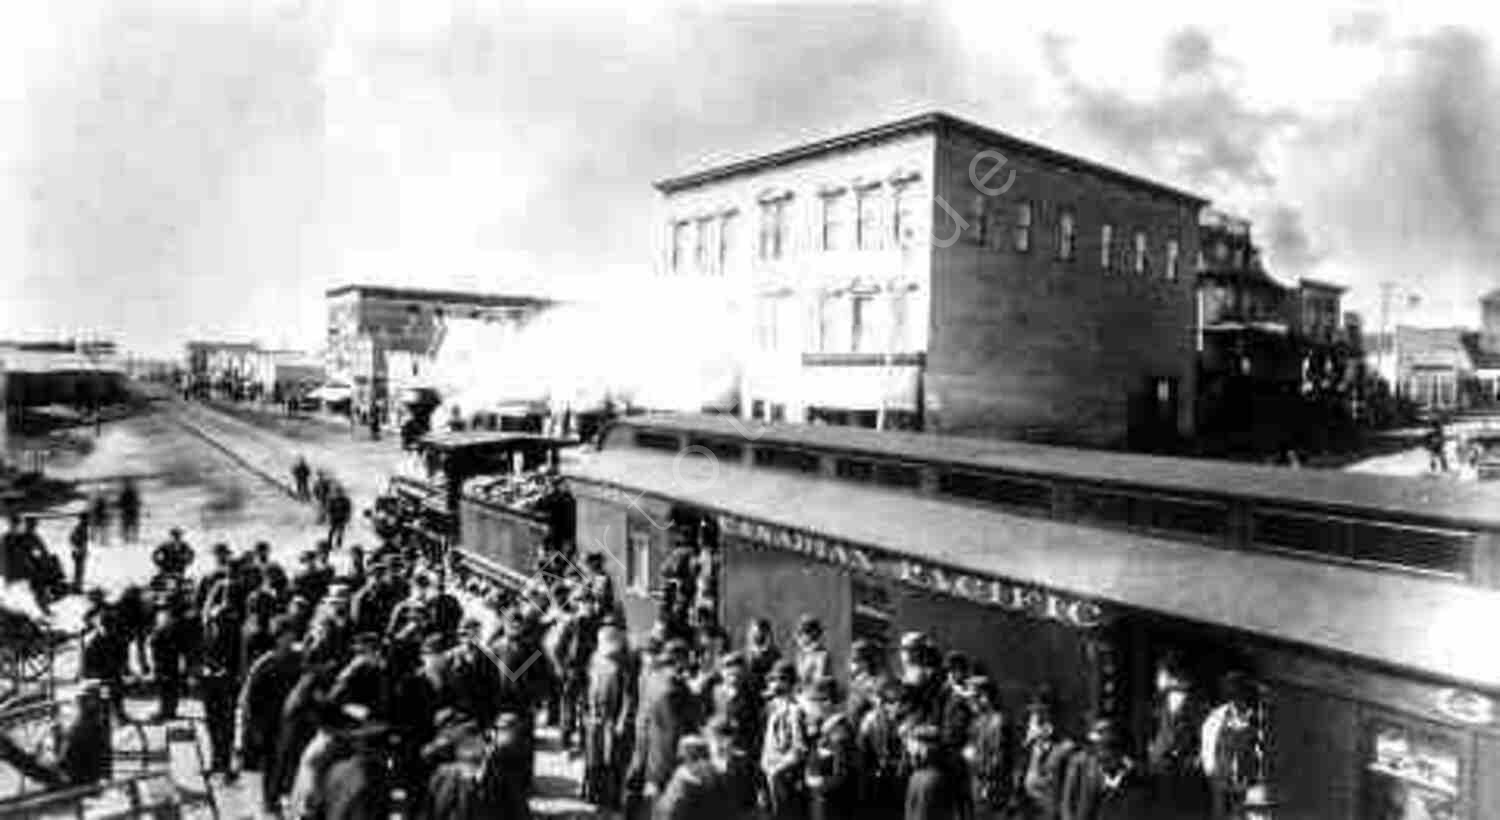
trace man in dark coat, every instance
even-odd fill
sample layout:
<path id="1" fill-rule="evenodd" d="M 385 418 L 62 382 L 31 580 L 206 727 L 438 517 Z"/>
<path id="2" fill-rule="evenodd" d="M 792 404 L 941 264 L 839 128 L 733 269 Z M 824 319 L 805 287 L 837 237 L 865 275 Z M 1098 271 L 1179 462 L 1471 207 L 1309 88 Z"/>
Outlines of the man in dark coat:
<path id="1" fill-rule="evenodd" d="M 325 697 L 339 669 L 336 660 L 327 654 L 315 651 L 307 653 L 306 665 L 298 681 L 288 694 L 281 710 L 274 757 L 263 781 L 263 798 L 268 798 L 268 806 L 277 806 L 281 798 L 290 793 L 304 752 L 318 731 Z"/>
<path id="2" fill-rule="evenodd" d="M 73 568 L 72 584 L 75 591 L 82 591 L 84 586 L 86 566 L 88 556 L 91 531 L 88 512 L 79 513 L 76 523 L 69 535 Z"/>
<path id="3" fill-rule="evenodd" d="M 148 640 L 154 674 L 154 682 L 159 696 L 159 708 L 152 720 L 175 720 L 184 674 L 184 654 L 182 620 L 179 610 L 181 605 L 172 597 L 159 602 L 156 611 L 156 621 Z"/>
<path id="4" fill-rule="evenodd" d="M 694 731 L 702 720 L 697 700 L 690 692 L 682 676 L 686 653 L 686 647 L 668 646 L 657 662 L 657 669 L 642 692 L 637 718 L 636 741 L 630 779 L 640 783 L 643 796 L 653 800 L 665 786 L 676 764 L 677 743 L 680 738 Z"/>
<path id="5" fill-rule="evenodd" d="M 255 661 L 247 675 L 240 693 L 238 708 L 241 736 L 238 743 L 243 770 L 266 771 L 270 768 L 283 704 L 300 677 L 302 660 L 295 648 L 298 633 L 286 618 L 277 618 L 272 624 L 273 647 Z"/>
<path id="6" fill-rule="evenodd" d="M 205 613 L 205 641 L 200 686 L 211 751 L 211 771 L 221 772 L 227 776 L 232 775 L 235 705 L 240 677 L 240 624 L 231 605 L 226 601 Z"/>
<path id="7" fill-rule="evenodd" d="M 973 781 L 972 798 L 977 806 L 989 811 L 1001 811 L 1011 803 L 1012 795 L 1015 738 L 1012 725 L 1002 709 L 995 684 L 988 677 L 976 677 L 967 683 L 974 695 L 973 702 L 976 714 L 971 727 L 969 741 L 964 750 L 964 757 Z"/>
<path id="8" fill-rule="evenodd" d="M 857 742 L 860 755 L 861 795 L 860 802 L 877 818 L 893 818 L 901 816 L 905 793 L 905 780 L 908 773 L 903 728 L 909 711 L 905 689 L 892 678 L 878 691 L 874 705 L 865 715 L 858 729 Z"/>
<path id="9" fill-rule="evenodd" d="M 329 527 L 327 541 L 331 547 L 338 548 L 343 546 L 344 535 L 352 514 L 352 502 L 343 487 L 335 485 L 328 498 L 328 521 Z"/>
<path id="10" fill-rule="evenodd" d="M 757 691 L 764 691 L 770 672 L 781 658 L 781 653 L 775 643 L 774 635 L 770 622 L 764 618 L 755 618 L 747 628 L 746 644 L 743 652 L 747 663 L 748 685 Z"/>
<path id="11" fill-rule="evenodd" d="M 906 788 L 904 820 L 966 820 L 967 801 L 963 793 L 964 787 L 963 778 L 948 765 L 949 757 L 943 753 L 940 728 L 930 724 L 923 724 L 914 728 L 908 739 L 908 751 L 914 767 Z"/>
<path id="12" fill-rule="evenodd" d="M 388 736 L 386 726 L 370 725 L 347 732 L 344 739 L 350 745 L 348 754 L 330 765 L 322 778 L 322 793 L 318 799 L 319 809 L 314 820 L 364 820 L 389 817 L 391 813 L 390 786 L 385 766 L 384 754 Z"/>
<path id="13" fill-rule="evenodd" d="M 676 747 L 678 763 L 653 807 L 651 820 L 698 820 L 702 818 L 720 818 L 730 820 L 736 816 L 736 810 L 731 801 L 722 770 L 711 758 L 709 743 L 697 735 L 688 735 L 679 739 Z"/>
<path id="14" fill-rule="evenodd" d="M 1203 699 L 1195 690 L 1176 656 L 1168 656 L 1158 666 L 1152 733 L 1147 746 L 1147 776 L 1151 783 L 1154 816 L 1163 820 L 1201 818 L 1209 813 L 1208 787 L 1199 762 L 1200 730 L 1207 713 Z"/>
<path id="15" fill-rule="evenodd" d="M 129 645 L 120 624 L 120 618 L 115 608 L 106 606 L 99 613 L 92 628 L 84 638 L 80 654 L 80 678 L 100 681 L 105 690 L 117 717 L 124 717 L 124 680 L 127 674 Z"/>
<path id="16" fill-rule="evenodd" d="M 1110 720 L 1097 721 L 1089 734 L 1090 748 L 1074 757 L 1068 768 L 1062 791 L 1062 820 L 1143 820 L 1148 817 L 1155 819 L 1155 814 L 1148 814 L 1148 791 L 1144 780 L 1135 763 L 1124 754 L 1124 737 L 1117 724 Z"/>
<path id="17" fill-rule="evenodd" d="M 121 538 L 126 543 L 135 543 L 139 534 L 139 526 L 142 504 L 140 495 L 133 481 L 127 478 L 124 482 L 117 501 L 120 516 Z"/>
<path id="18" fill-rule="evenodd" d="M 292 468 L 292 474 L 296 497 L 300 500 L 305 501 L 309 500 L 309 481 L 311 470 L 305 459 L 299 455 Z"/>
<path id="19" fill-rule="evenodd" d="M 621 807 L 623 769 L 629 747 L 631 722 L 634 716 L 635 672 L 624 636 L 618 625 L 611 621 L 599 628 L 598 645 L 590 660 L 586 678 L 587 688 L 581 713 L 584 757 L 584 773 L 580 798 L 609 810 Z"/>
<path id="20" fill-rule="evenodd" d="M 496 758 L 477 726 L 467 722 L 457 731 L 461 734 L 453 743 L 451 759 L 438 763 L 427 782 L 421 810 L 418 816 L 427 820 L 487 820 L 506 816 L 498 783 L 500 776 Z"/>
<path id="21" fill-rule="evenodd" d="M 747 664 L 742 653 L 731 652 L 720 659 L 720 676 L 709 700 L 714 719 L 721 721 L 726 773 L 732 796 L 743 810 L 754 804 L 758 757 L 761 747 L 761 720 L 764 710 L 763 691 L 751 688 Z"/>
<path id="22" fill-rule="evenodd" d="M 887 670 L 883 650 L 879 645 L 862 639 L 851 642 L 849 666 L 849 690 L 845 705 L 845 710 L 854 726 L 859 727 L 865 715 L 874 705 L 882 688 L 893 679 Z"/>
<path id="23" fill-rule="evenodd" d="M 162 575 L 170 577 L 181 577 L 194 560 L 194 552 L 190 545 L 183 539 L 183 530 L 174 527 L 169 532 L 169 538 L 157 546 L 152 554 L 153 563 Z"/>
<path id="24" fill-rule="evenodd" d="M 70 714 L 58 729 L 58 740 L 56 768 L 63 782 L 72 785 L 83 785 L 96 783 L 110 776 L 112 764 L 111 728 L 107 705 L 102 701 L 99 681 L 83 681 Z"/>
<path id="25" fill-rule="evenodd" d="M 1017 767 L 1018 787 L 1026 812 L 1023 816 L 1037 820 L 1056 820 L 1060 817 L 1062 787 L 1067 765 L 1077 750 L 1076 743 L 1059 735 L 1054 722 L 1054 706 L 1047 692 L 1039 692 L 1028 705 L 1028 723 L 1022 743 L 1021 765 Z"/>

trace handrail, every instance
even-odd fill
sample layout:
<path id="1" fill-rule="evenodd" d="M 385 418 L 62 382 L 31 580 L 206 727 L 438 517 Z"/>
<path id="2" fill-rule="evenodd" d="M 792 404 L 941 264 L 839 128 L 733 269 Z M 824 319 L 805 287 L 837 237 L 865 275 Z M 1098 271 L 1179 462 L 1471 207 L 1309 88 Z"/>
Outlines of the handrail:
<path id="1" fill-rule="evenodd" d="M 34 812 L 65 803 L 75 803 L 116 789 L 133 787 L 146 781 L 164 779 L 170 781 L 169 774 L 162 772 L 150 772 L 133 774 L 84 785 L 63 787 L 10 798 L 0 798 L 0 816 L 7 817 L 19 816 L 21 812 Z M 132 803 L 138 806 L 139 800 L 133 797 Z"/>

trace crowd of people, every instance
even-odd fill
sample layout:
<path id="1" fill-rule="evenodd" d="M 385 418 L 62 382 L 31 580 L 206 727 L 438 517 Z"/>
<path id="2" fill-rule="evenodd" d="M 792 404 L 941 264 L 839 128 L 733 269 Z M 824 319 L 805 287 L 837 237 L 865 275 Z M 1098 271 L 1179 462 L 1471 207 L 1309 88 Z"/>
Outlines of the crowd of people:
<path id="1" fill-rule="evenodd" d="M 528 817 L 540 725 L 554 725 L 565 753 L 582 758 L 579 798 L 631 820 L 900 818 L 914 820 L 1254 817 L 1254 693 L 1243 678 L 1230 679 L 1222 705 L 1209 710 L 1173 663 L 1162 667 L 1159 723 L 1142 760 L 1129 753 L 1125 727 L 1108 717 L 1091 721 L 1082 737 L 1067 737 L 1053 693 L 1039 689 L 1018 714 L 1007 710 L 997 685 L 975 662 L 913 631 L 892 646 L 854 641 L 847 670 L 835 670 L 821 622 L 803 615 L 788 649 L 779 648 L 771 622 L 756 618 L 737 644 L 716 619 L 719 565 L 714 548 L 679 545 L 663 567 L 660 603 L 646 639 L 635 646 L 603 555 L 552 550 L 520 590 L 473 575 L 415 536 L 400 506 L 384 498 L 372 512 L 378 547 L 342 546 L 332 530 L 287 569 L 264 541 L 238 553 L 225 543 L 212 547 L 210 565 L 195 574 L 196 554 L 179 529 L 153 551 L 156 576 L 112 599 L 92 591 L 81 660 L 87 716 L 66 748 L 90 748 L 89 733 L 108 732 L 101 715 L 125 719 L 124 694 L 134 688 L 157 699 L 156 721 L 177 720 L 182 697 L 200 699 L 213 772 L 230 783 L 246 771 L 259 773 L 259 799 L 266 814 L 292 818 L 360 818 L 390 815 L 432 818 Z M 331 517 L 330 499 L 347 496 L 330 477 L 320 493 L 302 462 L 293 474 L 297 492 Z M 72 778 L 104 777 L 109 760 L 83 755 Z"/>

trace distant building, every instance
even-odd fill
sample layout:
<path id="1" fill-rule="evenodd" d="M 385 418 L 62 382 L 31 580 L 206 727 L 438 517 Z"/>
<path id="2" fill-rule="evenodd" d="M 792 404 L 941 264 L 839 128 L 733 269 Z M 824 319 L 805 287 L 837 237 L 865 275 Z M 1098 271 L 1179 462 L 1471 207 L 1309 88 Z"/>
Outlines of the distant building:
<path id="1" fill-rule="evenodd" d="M 532 296 L 484 294 L 361 285 L 347 285 L 327 291 L 328 320 L 325 363 L 328 379 L 352 386 L 356 404 L 387 401 L 391 398 L 390 357 L 392 353 L 412 354 L 402 359 L 403 368 L 411 368 L 411 356 L 430 356 L 440 339 L 445 318 L 479 319 L 521 325 L 549 302 Z"/>
<path id="2" fill-rule="evenodd" d="M 226 386 L 249 374 L 249 356 L 258 349 L 258 344 L 251 342 L 219 341 L 190 341 L 185 346 L 185 354 L 187 377 L 195 383 L 217 387 Z"/>
<path id="3" fill-rule="evenodd" d="M 1297 424 L 1326 425 L 1330 420 L 1308 412 L 1310 404 L 1346 405 L 1352 416 L 1363 376 L 1362 341 L 1358 316 L 1341 314 L 1342 286 L 1303 278 L 1294 285 L 1284 284 L 1266 272 L 1249 221 L 1206 210 L 1200 224 L 1200 240 L 1203 250 L 1198 269 L 1198 431 L 1206 440 L 1235 449 L 1261 449 L 1291 446 Z"/>
<path id="4" fill-rule="evenodd" d="M 1468 387 L 1474 379 L 1475 366 L 1470 354 L 1473 332 L 1463 327 L 1423 328 L 1398 326 L 1395 331 L 1394 340 L 1398 395 L 1428 409 L 1445 410 L 1459 409 L 1468 403 Z"/>
<path id="5" fill-rule="evenodd" d="M 658 182 L 663 199 L 659 268 L 664 275 L 720 278 L 749 318 L 739 412 L 752 418 L 1147 447 L 1191 435 L 1194 420 L 1193 283 L 1190 266 L 1198 251 L 1198 213 L 1205 199 L 944 114 L 935 112 Z"/>

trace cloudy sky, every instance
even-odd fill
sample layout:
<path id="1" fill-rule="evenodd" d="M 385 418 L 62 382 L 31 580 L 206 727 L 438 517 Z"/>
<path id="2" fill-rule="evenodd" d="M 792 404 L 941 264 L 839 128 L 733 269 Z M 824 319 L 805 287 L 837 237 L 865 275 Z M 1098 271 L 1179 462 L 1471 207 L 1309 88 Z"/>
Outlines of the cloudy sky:
<path id="1" fill-rule="evenodd" d="M 1423 324 L 1475 322 L 1475 295 L 1500 285 L 1500 86 L 1493 24 L 1476 3 L 1372 5 L 1162 3 L 1078 5 L 969 3 L 534 4 L 472 0 L 74 0 L 18 5 L 0 39 L 0 337 L 41 332 L 105 332 L 138 349 L 167 353 L 187 337 L 247 337 L 275 344 L 316 345 L 322 332 L 322 291 L 352 281 L 506 290 L 619 278 L 649 263 L 653 178 L 936 107 L 1205 194 L 1225 209 L 1251 217 L 1277 276 L 1313 275 L 1350 284 L 1352 305 L 1378 324 L 1380 282 L 1422 296 L 1419 305 L 1400 298 L 1399 321 Z"/>

